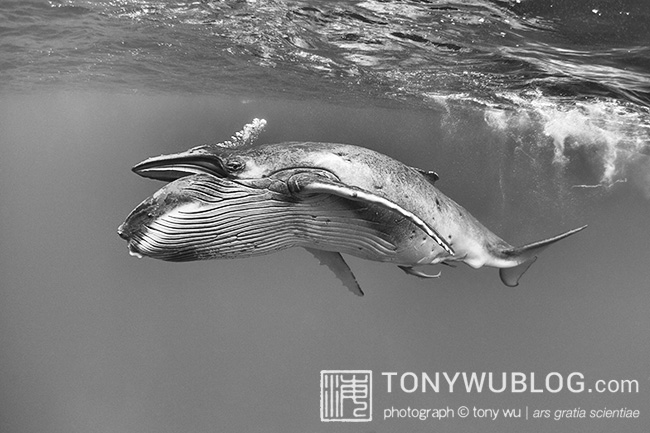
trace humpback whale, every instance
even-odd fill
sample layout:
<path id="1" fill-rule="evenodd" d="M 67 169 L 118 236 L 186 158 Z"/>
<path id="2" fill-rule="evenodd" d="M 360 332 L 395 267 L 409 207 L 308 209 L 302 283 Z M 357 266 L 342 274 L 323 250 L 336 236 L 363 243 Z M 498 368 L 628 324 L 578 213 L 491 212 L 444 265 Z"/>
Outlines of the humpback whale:
<path id="1" fill-rule="evenodd" d="M 149 158 L 133 167 L 134 172 L 145 177 L 169 182 L 133 210 L 117 231 L 126 240 L 131 254 L 171 261 L 242 258 L 266 254 L 292 247 L 303 247 L 331 269 L 349 290 L 361 296 L 363 292 L 341 253 L 375 261 L 395 264 L 408 274 L 424 278 L 436 278 L 441 274 L 428 275 L 414 267 L 425 265 L 465 263 L 473 268 L 488 266 L 499 268 L 501 281 L 508 286 L 517 286 L 522 275 L 546 247 L 585 228 L 580 227 L 546 239 L 518 247 L 510 245 L 483 225 L 463 207 L 441 192 L 435 185 L 438 178 L 436 173 L 408 166 L 384 154 L 356 145 L 315 142 L 290 142 L 256 145 L 252 143 L 264 126 L 265 121 L 256 119 L 228 141 L 195 147 L 183 152 Z"/>

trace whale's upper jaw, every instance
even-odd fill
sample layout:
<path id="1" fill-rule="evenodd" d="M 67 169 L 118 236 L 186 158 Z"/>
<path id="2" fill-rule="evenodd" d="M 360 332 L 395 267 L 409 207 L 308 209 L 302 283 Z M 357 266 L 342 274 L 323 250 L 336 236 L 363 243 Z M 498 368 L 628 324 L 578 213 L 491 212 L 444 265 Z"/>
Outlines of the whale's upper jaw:
<path id="1" fill-rule="evenodd" d="M 227 177 L 231 174 L 232 168 L 227 166 L 223 159 L 211 149 L 211 146 L 201 146 L 187 151 L 174 154 L 162 155 L 146 159 L 132 168 L 132 171 L 141 176 L 157 180 L 168 181 L 172 181 L 189 175 L 200 174 L 210 174 L 219 177 Z"/>

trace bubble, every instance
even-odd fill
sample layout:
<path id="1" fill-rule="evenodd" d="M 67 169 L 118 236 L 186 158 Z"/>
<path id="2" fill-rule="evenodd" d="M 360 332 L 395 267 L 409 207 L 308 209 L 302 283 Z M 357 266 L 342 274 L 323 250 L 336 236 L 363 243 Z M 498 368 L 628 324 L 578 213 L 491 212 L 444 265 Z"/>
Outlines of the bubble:
<path id="1" fill-rule="evenodd" d="M 536 137 L 535 142 L 528 145 L 552 149 L 552 162 L 557 168 L 570 170 L 577 177 L 598 173 L 595 181 L 597 185 L 607 188 L 623 181 L 641 165 L 647 165 L 650 146 L 650 113 L 637 106 L 633 107 L 620 101 L 595 99 L 582 101 L 575 101 L 549 98 L 537 93 L 526 98 L 516 95 L 500 95 L 511 101 L 519 110 L 492 108 L 485 109 L 485 121 L 490 128 L 510 136 L 519 142 L 523 142 L 522 137 Z M 639 182 L 644 190 L 650 190 L 650 177 L 643 175 Z M 579 168 L 583 173 L 576 173 Z"/>

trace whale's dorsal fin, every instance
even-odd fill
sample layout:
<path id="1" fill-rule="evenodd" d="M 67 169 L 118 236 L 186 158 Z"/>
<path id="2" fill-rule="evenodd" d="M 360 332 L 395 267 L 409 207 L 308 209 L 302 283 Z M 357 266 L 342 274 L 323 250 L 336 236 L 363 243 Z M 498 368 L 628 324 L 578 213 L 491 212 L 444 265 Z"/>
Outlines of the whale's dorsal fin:
<path id="1" fill-rule="evenodd" d="M 428 181 L 433 185 L 435 186 L 435 182 L 439 180 L 440 179 L 437 173 L 433 171 L 429 171 L 421 169 L 416 167 L 411 167 L 414 169 L 422 175 Z"/>
<path id="2" fill-rule="evenodd" d="M 290 192 L 295 195 L 324 193 L 325 194 L 331 194 L 355 201 L 377 205 L 397 213 L 406 218 L 421 229 L 429 236 L 434 239 L 437 244 L 451 255 L 455 254 L 449 243 L 434 229 L 426 224 L 421 218 L 394 202 L 370 192 L 357 187 L 347 185 L 339 181 L 326 176 L 316 171 L 305 171 L 291 175 L 287 182 Z"/>
<path id="3" fill-rule="evenodd" d="M 351 270 L 343 258 L 340 253 L 314 249 L 305 247 L 305 249 L 316 257 L 320 262 L 320 264 L 329 267 L 343 284 L 346 287 L 353 293 L 358 296 L 365 296 Z"/>

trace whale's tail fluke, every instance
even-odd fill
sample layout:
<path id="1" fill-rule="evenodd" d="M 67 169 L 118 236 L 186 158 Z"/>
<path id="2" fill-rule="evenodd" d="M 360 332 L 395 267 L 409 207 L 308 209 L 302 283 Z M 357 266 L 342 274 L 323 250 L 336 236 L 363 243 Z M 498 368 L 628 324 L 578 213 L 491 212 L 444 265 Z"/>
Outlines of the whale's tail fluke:
<path id="1" fill-rule="evenodd" d="M 515 263 L 514 266 L 501 268 L 499 271 L 500 277 L 503 283 L 508 286 L 513 287 L 517 286 L 521 277 L 536 260 L 538 255 L 548 246 L 558 241 L 576 233 L 586 228 L 587 225 L 571 230 L 551 238 L 539 241 L 519 247 L 516 247 L 502 252 L 503 256 L 513 263 Z"/>

